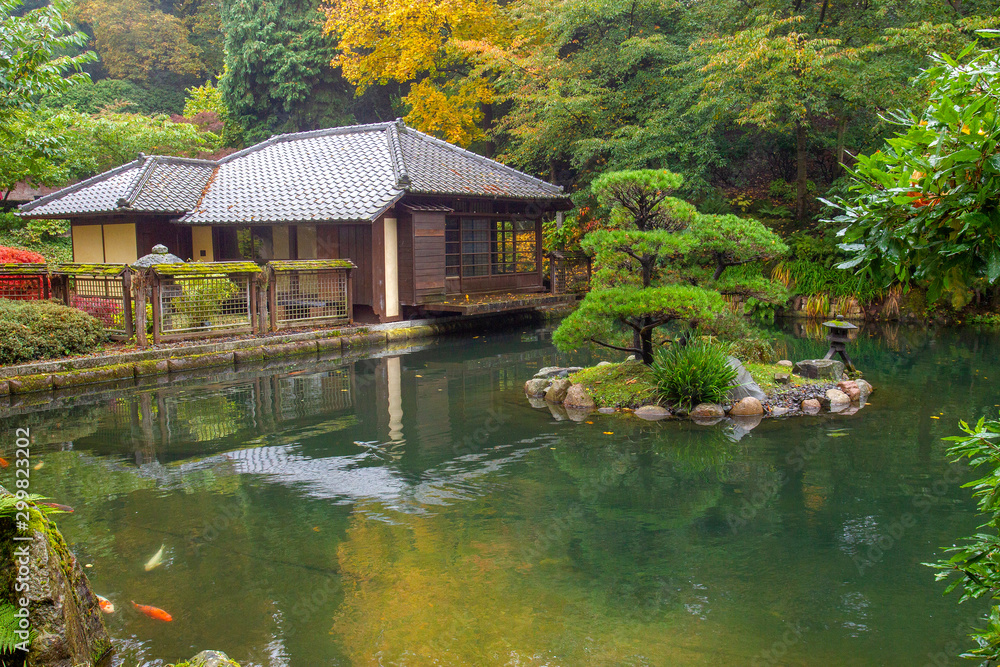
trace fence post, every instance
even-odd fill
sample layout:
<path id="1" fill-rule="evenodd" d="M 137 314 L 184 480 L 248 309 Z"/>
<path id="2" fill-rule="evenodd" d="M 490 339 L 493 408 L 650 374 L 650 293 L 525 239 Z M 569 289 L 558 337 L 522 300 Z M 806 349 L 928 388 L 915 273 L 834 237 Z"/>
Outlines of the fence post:
<path id="1" fill-rule="evenodd" d="M 150 297 L 152 304 L 153 326 L 153 344 L 160 344 L 160 334 L 162 319 L 160 292 L 161 287 L 159 278 L 152 269 L 149 269 L 150 285 Z"/>
<path id="2" fill-rule="evenodd" d="M 345 298 L 347 306 L 348 324 L 353 325 L 354 324 L 353 313 L 353 288 L 352 269 L 349 268 L 345 270 L 347 274 L 346 283 L 346 291 Z"/>
<path id="3" fill-rule="evenodd" d="M 134 315 L 131 282 L 131 270 L 126 267 L 123 271 L 121 276 L 122 284 L 124 329 L 126 340 L 131 339 L 135 333 L 134 320 Z"/>
<path id="4" fill-rule="evenodd" d="M 277 315 L 276 292 L 276 274 L 272 267 L 268 266 L 267 269 L 268 284 L 267 293 L 267 301 L 269 320 L 269 330 L 272 332 L 278 332 Z"/>
<path id="5" fill-rule="evenodd" d="M 134 289 L 134 294 L 135 330 L 137 343 L 140 348 L 145 348 L 148 344 L 146 333 L 147 323 L 146 317 L 147 277 L 147 272 L 140 272 L 136 274 L 136 279 L 131 282 Z"/>

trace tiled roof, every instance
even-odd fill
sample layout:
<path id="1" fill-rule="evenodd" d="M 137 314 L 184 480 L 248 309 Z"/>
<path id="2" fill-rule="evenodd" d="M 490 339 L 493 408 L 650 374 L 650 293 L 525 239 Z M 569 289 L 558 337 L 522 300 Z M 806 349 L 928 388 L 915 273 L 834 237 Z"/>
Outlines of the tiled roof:
<path id="1" fill-rule="evenodd" d="M 129 212 L 176 214 L 185 212 L 195 206 L 217 163 L 211 161 L 159 156 L 141 156 L 137 160 L 58 191 L 21 206 L 20 211 L 24 217 L 51 217 Z"/>
<path id="2" fill-rule="evenodd" d="M 20 207 L 25 217 L 53 217 L 131 211 L 185 214 L 178 221 L 189 224 L 231 224 L 324 221 L 358 222 L 374 220 L 407 193 L 517 199 L 567 200 L 561 188 L 412 129 L 398 121 L 277 136 L 217 161 L 156 157 L 140 159 Z"/>
<path id="3" fill-rule="evenodd" d="M 396 179 L 387 145 L 384 126 L 358 126 L 279 136 L 221 160 L 215 176 L 205 195 L 193 210 L 182 218 L 181 222 L 194 224 L 303 222 L 310 221 L 368 221 L 375 218 L 404 193 L 396 187 Z"/>

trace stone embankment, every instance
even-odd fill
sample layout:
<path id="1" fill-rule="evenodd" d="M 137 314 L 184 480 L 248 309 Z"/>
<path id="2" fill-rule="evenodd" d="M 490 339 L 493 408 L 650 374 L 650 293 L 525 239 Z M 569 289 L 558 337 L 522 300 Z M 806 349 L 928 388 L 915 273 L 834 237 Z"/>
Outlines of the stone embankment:
<path id="1" fill-rule="evenodd" d="M 639 418 L 650 421 L 685 418 L 707 425 L 718 423 L 727 418 L 737 421 L 755 421 L 751 428 L 763 418 L 799 415 L 816 415 L 826 411 L 844 415 L 853 414 L 865 406 L 874 387 L 863 379 L 849 379 L 844 376 L 844 363 L 833 360 L 804 360 L 794 364 L 786 359 L 777 363 L 783 372 L 775 373 L 774 380 L 779 388 L 766 394 L 738 360 L 730 357 L 730 364 L 737 372 L 737 379 L 724 404 L 702 403 L 688 409 L 679 405 L 646 404 L 633 409 L 598 405 L 585 384 L 574 381 L 572 376 L 583 369 L 579 367 L 549 367 L 540 369 L 525 385 L 525 392 L 532 405 L 537 408 L 549 407 L 557 417 L 562 417 L 561 409 L 570 420 L 583 421 L 595 411 L 602 413 L 630 412 Z"/>

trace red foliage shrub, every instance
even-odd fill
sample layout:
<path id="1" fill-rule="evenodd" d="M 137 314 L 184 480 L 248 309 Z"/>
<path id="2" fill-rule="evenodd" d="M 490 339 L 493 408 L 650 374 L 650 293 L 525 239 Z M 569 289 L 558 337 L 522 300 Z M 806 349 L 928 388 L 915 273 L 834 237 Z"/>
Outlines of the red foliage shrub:
<path id="1" fill-rule="evenodd" d="M 48 280 L 44 267 L 40 267 L 39 276 L 0 276 L 0 298 L 20 300 L 39 300 L 44 298 L 43 280 Z M 20 249 L 0 246 L 0 264 L 44 264 L 46 259 L 38 253 Z"/>
<path id="2" fill-rule="evenodd" d="M 41 254 L 34 252 L 10 247 L 0 246 L 0 264 L 15 263 L 45 263 L 45 259 Z"/>

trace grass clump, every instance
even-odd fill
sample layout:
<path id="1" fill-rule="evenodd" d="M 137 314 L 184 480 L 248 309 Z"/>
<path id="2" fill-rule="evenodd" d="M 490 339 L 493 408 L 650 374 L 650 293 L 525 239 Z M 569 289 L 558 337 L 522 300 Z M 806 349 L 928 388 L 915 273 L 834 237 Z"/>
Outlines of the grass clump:
<path id="1" fill-rule="evenodd" d="M 729 390 L 734 386 L 738 372 L 728 364 L 727 352 L 721 347 L 698 339 L 683 346 L 676 344 L 657 352 L 651 368 L 652 376 L 661 398 L 690 409 L 694 405 L 701 403 L 720 403 L 724 401 Z"/>
<path id="2" fill-rule="evenodd" d="M 747 362 L 743 365 L 763 391 L 769 395 L 782 390 L 807 385 L 830 384 L 830 379 L 808 379 L 791 373 L 791 369 L 776 364 Z M 776 373 L 790 375 L 791 384 L 780 384 L 775 381 L 774 377 Z"/>
<path id="3" fill-rule="evenodd" d="M 657 401 L 658 392 L 649 367 L 637 361 L 628 361 L 621 363 L 590 367 L 570 375 L 571 382 L 583 384 L 598 407 L 633 408 Z"/>
<path id="4" fill-rule="evenodd" d="M 100 321 L 82 311 L 49 301 L 16 301 L 0 299 L 0 364 L 13 364 L 74 354 L 86 354 L 99 348 L 106 338 L 104 329 Z"/>

